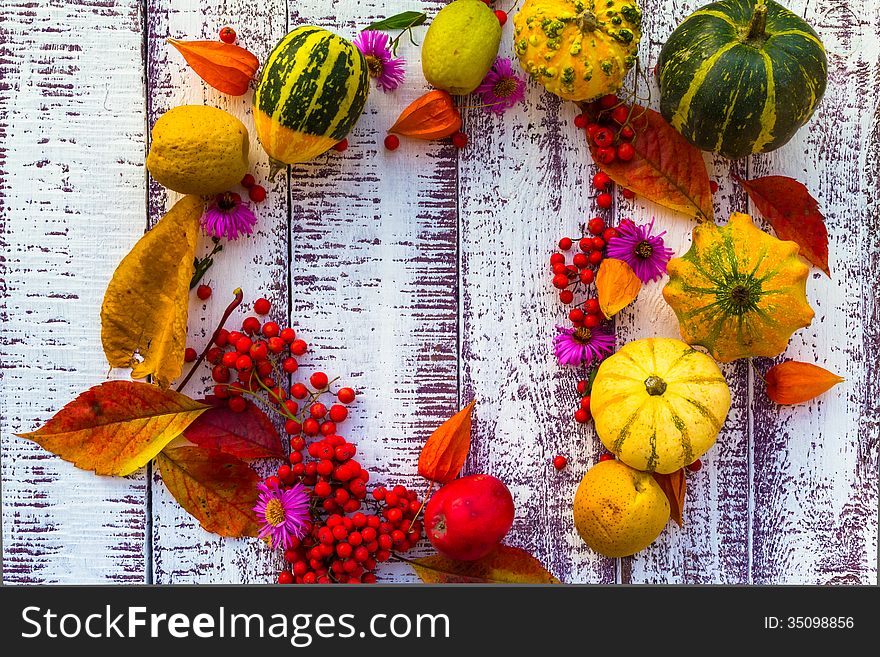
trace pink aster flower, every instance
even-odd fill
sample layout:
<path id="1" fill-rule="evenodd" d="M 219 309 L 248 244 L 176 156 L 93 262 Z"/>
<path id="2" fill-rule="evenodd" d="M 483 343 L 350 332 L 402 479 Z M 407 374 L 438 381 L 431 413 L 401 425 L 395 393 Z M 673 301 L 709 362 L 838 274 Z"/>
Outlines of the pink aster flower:
<path id="1" fill-rule="evenodd" d="M 525 95 L 525 81 L 515 74 L 511 60 L 507 58 L 497 58 L 491 69 L 475 91 L 481 98 L 487 112 L 502 114 L 523 99 Z"/>
<path id="2" fill-rule="evenodd" d="M 560 365 L 570 365 L 577 366 L 602 360 L 613 351 L 615 339 L 614 335 L 599 328 L 590 328 L 584 327 L 574 328 L 566 328 L 557 326 L 557 334 L 554 338 L 554 351 Z"/>
<path id="3" fill-rule="evenodd" d="M 307 532 L 310 520 L 309 505 L 309 496 L 304 486 L 300 482 L 288 489 L 282 489 L 278 487 L 271 487 L 262 482 L 257 486 L 260 492 L 257 505 L 253 509 L 263 524 L 258 535 L 259 539 L 268 537 L 270 546 L 274 547 L 280 544 L 285 548 L 291 546 L 293 538 L 301 539 Z"/>
<path id="4" fill-rule="evenodd" d="M 664 231 L 656 235 L 651 234 L 653 227 L 653 220 L 648 224 L 638 226 L 627 218 L 616 228 L 620 236 L 611 238 L 607 245 L 607 257 L 622 260 L 628 264 L 643 283 L 656 280 L 666 273 L 666 265 L 673 255 L 673 251 L 665 246 L 662 236 L 666 234 Z"/>
<path id="5" fill-rule="evenodd" d="M 208 207 L 201 219 L 201 224 L 205 232 L 214 237 L 223 237 L 229 240 L 235 240 L 241 235 L 250 235 L 257 220 L 255 216 L 248 206 L 243 203 L 239 194 L 231 192 L 226 192 L 217 195 L 214 201 Z"/>
<path id="6" fill-rule="evenodd" d="M 383 32 L 371 30 L 364 30 L 353 41 L 354 45 L 361 51 L 366 60 L 370 76 L 376 79 L 377 86 L 387 93 L 396 89 L 402 84 L 405 78 L 405 60 L 401 58 L 394 58 L 389 47 L 389 35 Z"/>

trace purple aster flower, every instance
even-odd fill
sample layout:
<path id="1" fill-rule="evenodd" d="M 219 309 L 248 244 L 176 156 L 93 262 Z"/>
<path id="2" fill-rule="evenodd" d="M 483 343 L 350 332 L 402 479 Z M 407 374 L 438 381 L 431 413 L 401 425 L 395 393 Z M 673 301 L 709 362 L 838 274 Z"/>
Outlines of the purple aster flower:
<path id="1" fill-rule="evenodd" d="M 643 283 L 656 280 L 666 273 L 666 265 L 673 255 L 673 251 L 665 246 L 662 236 L 666 234 L 664 231 L 656 235 L 651 234 L 654 223 L 653 219 L 649 224 L 638 226 L 628 219 L 622 222 L 617 228 L 619 236 L 610 238 L 607 245 L 607 257 L 621 260 L 627 263 Z"/>
<path id="2" fill-rule="evenodd" d="M 394 58 L 388 46 L 389 36 L 383 32 L 371 30 L 364 30 L 353 41 L 354 45 L 361 51 L 365 58 L 370 76 L 376 79 L 377 86 L 387 93 L 396 89 L 402 84 L 405 78 L 405 60 L 401 58 Z"/>
<path id="3" fill-rule="evenodd" d="M 271 548 L 281 545 L 285 548 L 291 546 L 293 538 L 301 539 L 308 530 L 310 519 L 309 496 L 305 488 L 300 482 L 288 489 L 268 486 L 262 482 L 257 486 L 260 492 L 257 505 L 253 509 L 263 524 L 258 535 L 259 539 L 268 537 Z"/>
<path id="4" fill-rule="evenodd" d="M 599 328 L 590 328 L 584 327 L 574 328 L 567 328 L 556 326 L 558 332 L 554 339 L 554 351 L 560 365 L 570 365 L 577 366 L 601 360 L 613 351 L 615 340 L 614 335 Z"/>
<path id="5" fill-rule="evenodd" d="M 206 233 L 215 237 L 223 237 L 229 240 L 235 240 L 241 235 L 250 235 L 257 220 L 250 208 L 242 202 L 240 195 L 232 192 L 226 192 L 217 195 L 215 199 L 208 207 L 201 219 L 201 225 Z"/>
<path id="6" fill-rule="evenodd" d="M 501 114 L 512 107 L 523 99 L 525 95 L 525 81 L 515 74 L 511 60 L 507 58 L 497 58 L 492 67 L 480 85 L 476 88 L 475 93 L 479 95 L 486 106 L 486 111 Z"/>

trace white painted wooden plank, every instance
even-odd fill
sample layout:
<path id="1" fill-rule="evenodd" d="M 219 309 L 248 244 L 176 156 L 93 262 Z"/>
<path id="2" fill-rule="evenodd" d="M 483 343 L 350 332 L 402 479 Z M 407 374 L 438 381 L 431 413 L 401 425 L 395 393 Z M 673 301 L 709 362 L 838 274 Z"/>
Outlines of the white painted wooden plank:
<path id="1" fill-rule="evenodd" d="M 286 6 L 281 0 L 260 3 L 260 20 L 254 20 L 254 5 L 243 1 L 220 2 L 151 0 L 148 4 L 148 84 L 150 125 L 169 108 L 185 104 L 205 104 L 225 109 L 242 120 L 249 129 L 251 171 L 268 192 L 267 201 L 252 207 L 259 219 L 254 236 L 227 243 L 203 281 L 213 288 L 213 296 L 205 303 L 191 293 L 189 330 L 190 344 L 201 352 L 238 286 L 245 292 L 245 304 L 231 317 L 228 328 L 236 330 L 255 299 L 263 295 L 273 303 L 279 323 L 287 318 L 288 299 L 287 280 L 287 187 L 285 177 L 279 175 L 274 184 L 267 183 L 268 159 L 257 140 L 251 116 L 252 90 L 240 97 L 229 97 L 209 87 L 187 66 L 178 52 L 164 41 L 169 37 L 185 39 L 215 39 L 220 29 L 228 24 L 238 32 L 238 44 L 252 51 L 262 62 L 286 30 Z M 273 581 L 281 559 L 256 539 L 225 539 L 204 531 L 177 503 L 154 470 L 152 482 L 153 562 L 155 583 L 256 583 Z M 155 223 L 179 195 L 167 193 L 153 181 L 150 188 L 150 220 Z M 209 365 L 204 364 L 185 391 L 198 399 L 213 386 Z M 202 237 L 201 251 L 210 251 L 210 239 Z M 273 464 L 266 462 L 260 465 L 264 474 Z M 235 189 L 246 199 L 246 191 Z"/>
<path id="2" fill-rule="evenodd" d="M 865 310 L 876 299 L 876 262 L 878 255 L 865 200 L 876 204 L 877 178 L 869 178 L 877 163 L 868 156 L 872 125 L 876 131 L 880 67 L 880 7 L 877 2 L 858 0 L 822 3 L 796 2 L 788 5 L 808 20 L 824 39 L 829 61 L 829 88 L 815 117 L 788 145 L 768 155 L 755 158 L 750 176 L 787 175 L 804 182 L 824 211 L 830 235 L 831 279 L 815 268 L 808 284 L 808 298 L 817 314 L 812 326 L 797 333 L 781 360 L 793 359 L 816 363 L 847 378 L 846 382 L 813 402 L 793 407 L 778 407 L 767 400 L 758 383 L 754 393 L 753 542 L 753 581 L 762 584 L 877 584 L 878 432 L 875 399 L 879 385 L 873 354 L 879 346 Z M 758 366 L 763 370 L 773 363 L 764 359 Z"/>
<path id="3" fill-rule="evenodd" d="M 137 0 L 121 0 L 112 3 L 77 0 L 65 3 L 4 2 L 0 10 L 0 216 L 0 283 L 4 292 L 0 304 L 0 408 L 2 435 L 3 575 L 4 583 L 136 583 L 145 581 L 146 487 L 143 471 L 126 478 L 100 477 L 78 469 L 12 433 L 34 430 L 80 392 L 107 379 L 107 366 L 101 349 L 99 310 L 105 286 L 118 262 L 144 231 L 144 114 L 141 16 Z"/>

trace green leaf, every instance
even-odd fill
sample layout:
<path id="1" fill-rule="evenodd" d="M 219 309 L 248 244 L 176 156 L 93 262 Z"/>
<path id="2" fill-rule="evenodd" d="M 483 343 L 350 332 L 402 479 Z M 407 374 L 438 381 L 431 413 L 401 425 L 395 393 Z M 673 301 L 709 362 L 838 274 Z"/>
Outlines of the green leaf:
<path id="1" fill-rule="evenodd" d="M 387 18 L 374 23 L 365 28 L 367 30 L 375 30 L 382 31 L 404 29 L 424 24 L 427 19 L 427 13 L 412 11 L 407 11 Z"/>

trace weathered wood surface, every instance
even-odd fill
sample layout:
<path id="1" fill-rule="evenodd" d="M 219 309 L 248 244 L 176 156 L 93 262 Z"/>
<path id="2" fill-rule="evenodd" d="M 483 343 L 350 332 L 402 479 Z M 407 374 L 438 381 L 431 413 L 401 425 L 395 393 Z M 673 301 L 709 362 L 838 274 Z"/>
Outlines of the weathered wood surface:
<path id="1" fill-rule="evenodd" d="M 530 85 L 526 102 L 499 119 L 476 109 L 466 111 L 467 150 L 406 140 L 394 154 L 383 149 L 384 131 L 406 104 L 425 90 L 416 47 L 402 44 L 409 82 L 393 95 L 374 91 L 345 153 L 332 152 L 277 178 L 261 207 L 258 235 L 226 248 L 207 277 L 216 294 L 191 306 L 190 343 L 201 347 L 235 287 L 269 298 L 313 348 L 302 367 L 340 375 L 361 393 L 345 429 L 377 481 L 418 485 L 414 467 L 420 443 L 458 405 L 477 398 L 473 449 L 467 468 L 499 476 L 511 485 L 519 512 L 508 542 L 531 550 L 563 581 L 713 583 L 873 583 L 877 582 L 878 314 L 874 290 L 878 269 L 878 99 L 880 92 L 880 2 L 788 2 L 816 26 L 829 49 L 830 85 L 821 110 L 793 142 L 772 155 L 735 163 L 740 176 L 790 175 L 806 182 L 828 216 L 833 279 L 814 273 L 808 294 L 818 314 L 813 326 L 797 334 L 785 357 L 817 362 L 847 377 L 847 383 L 815 403 L 780 410 L 767 402 L 746 363 L 725 366 L 735 402 L 724 431 L 699 472 L 689 475 L 685 529 L 671 525 L 648 551 L 621 561 L 600 558 L 585 547 L 572 528 L 569 504 L 580 477 L 602 451 L 593 431 L 573 423 L 576 373 L 558 368 L 550 348 L 554 324 L 567 321 L 547 276 L 547 260 L 560 236 L 578 237 L 579 225 L 597 213 L 588 184 L 594 171 L 582 136 L 571 124 L 575 110 Z M 176 198 L 144 178 L 145 127 L 174 105 L 202 102 L 229 110 L 250 126 L 250 95 L 230 99 L 202 84 L 164 38 L 212 38 L 225 23 L 238 29 L 240 42 L 263 60 L 277 39 L 297 25 L 315 23 L 351 36 L 374 19 L 422 6 L 432 15 L 444 1 L 270 1 L 255 8 L 242 0 L 81 2 L 55 8 L 14 1 L 0 8 L 0 189 L 3 297 L 0 326 L 4 577 L 6 582 L 266 582 L 274 578 L 278 558 L 255 541 L 229 541 L 210 536 L 179 508 L 158 478 L 144 472 L 126 479 L 95 478 L 11 435 L 34 427 L 81 390 L 104 379 L 97 317 L 103 288 L 122 255 Z M 676 322 L 655 283 L 617 321 L 618 343 L 651 335 L 677 336 Z M 650 72 L 666 35 L 701 2 L 642 1 L 646 24 L 641 57 Z M 618 197 L 606 219 L 656 220 L 676 253 L 687 249 L 693 221 L 655 206 Z M 751 206 L 729 176 L 730 162 L 706 156 L 720 191 L 715 196 L 718 222 Z M 258 180 L 267 176 L 266 157 L 253 139 L 251 161 Z M 559 474 L 548 463 L 557 452 L 570 455 L 571 466 Z M 412 581 L 405 567 L 386 568 L 384 577 Z M 209 385 L 207 371 L 187 388 L 195 396 Z M 512 25 L 505 26 L 501 55 L 510 56 Z"/>

